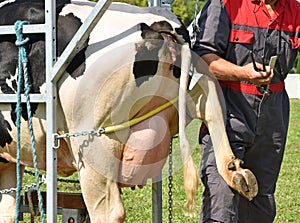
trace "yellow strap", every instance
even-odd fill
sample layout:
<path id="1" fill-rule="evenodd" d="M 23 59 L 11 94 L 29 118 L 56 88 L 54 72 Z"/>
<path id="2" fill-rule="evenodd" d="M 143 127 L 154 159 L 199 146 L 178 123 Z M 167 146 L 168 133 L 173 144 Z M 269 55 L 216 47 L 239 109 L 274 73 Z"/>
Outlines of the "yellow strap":
<path id="1" fill-rule="evenodd" d="M 144 115 L 141 116 L 125 122 L 121 124 L 113 126 L 109 126 L 105 128 L 104 129 L 106 134 L 112 133 L 118 131 L 119 131 L 132 126 L 141 122 L 165 109 L 169 107 L 175 103 L 178 99 L 178 97 L 177 97 L 169 101 L 153 110 Z"/>

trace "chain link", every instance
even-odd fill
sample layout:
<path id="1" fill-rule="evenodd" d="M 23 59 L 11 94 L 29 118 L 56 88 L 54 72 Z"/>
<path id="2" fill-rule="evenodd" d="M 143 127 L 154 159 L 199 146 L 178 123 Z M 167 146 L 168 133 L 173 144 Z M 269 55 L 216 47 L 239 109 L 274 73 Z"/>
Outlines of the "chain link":
<path id="1" fill-rule="evenodd" d="M 58 183 L 59 182 L 70 183 L 80 183 L 79 180 L 75 180 L 67 179 L 57 178 Z"/>
<path id="2" fill-rule="evenodd" d="M 57 178 L 57 181 L 67 183 L 79 183 L 79 180 L 65 179 L 61 178 Z M 16 192 L 17 189 L 15 188 L 9 188 L 11 189 L 6 189 L 0 190 L 0 194 L 6 194 Z M 37 184 L 33 183 L 32 184 L 25 186 L 24 186 L 20 189 L 23 190 L 28 191 L 28 190 L 36 188 Z M 44 184 L 46 180 L 46 176 L 42 174 L 38 174 L 40 175 L 38 176 L 42 178 L 42 182 L 41 180 L 40 185 Z M 33 172 L 28 170 L 24 170 L 25 173 L 33 176 L 36 174 Z"/>
<path id="3" fill-rule="evenodd" d="M 100 128 L 97 130 L 85 131 L 72 133 L 58 134 L 55 136 L 56 139 L 65 138 L 75 137 L 82 136 L 92 135 L 93 136 L 95 135 L 100 136 L 105 133 L 105 129 L 104 128 Z"/>
<path id="4" fill-rule="evenodd" d="M 11 189 L 6 189 L 0 190 L 0 194 L 7 194 L 17 192 L 17 188 L 9 188 Z M 37 188 L 37 184 L 36 183 L 32 183 L 32 184 L 24 186 L 21 187 L 21 190 L 23 190 L 27 191 L 31 189 Z M 40 181 L 39 185 L 41 185 L 45 183 L 45 179 L 46 179 L 45 175 L 42 175 L 42 181 Z"/>
<path id="5" fill-rule="evenodd" d="M 56 149 L 58 149 L 60 146 L 60 139 L 63 138 L 67 138 L 83 136 L 91 135 L 92 136 L 102 136 L 100 135 L 105 134 L 105 130 L 104 128 L 100 128 L 97 130 L 85 131 L 72 133 L 56 134 L 58 133 L 53 134 L 54 140 L 54 144 L 53 148 Z"/>
<path id="6" fill-rule="evenodd" d="M 175 136 L 171 138 L 170 142 L 169 159 L 169 178 L 168 176 L 169 182 L 168 186 L 169 190 L 168 194 L 169 200 L 168 198 L 169 208 L 168 206 L 169 216 L 168 214 L 169 223 L 172 223 L 172 206 L 173 202 L 172 197 L 173 178 L 173 167 L 172 146 L 173 138 L 177 138 L 179 136 Z"/>
<path id="7" fill-rule="evenodd" d="M 79 180 L 65 179 L 61 178 L 57 178 L 58 183 L 59 182 L 70 183 L 79 183 Z M 30 175 L 34 175 L 33 176 L 35 175 L 34 172 L 30 171 L 25 169 L 25 170 L 24 172 Z M 39 174 L 39 177 L 43 177 L 45 175 Z"/>

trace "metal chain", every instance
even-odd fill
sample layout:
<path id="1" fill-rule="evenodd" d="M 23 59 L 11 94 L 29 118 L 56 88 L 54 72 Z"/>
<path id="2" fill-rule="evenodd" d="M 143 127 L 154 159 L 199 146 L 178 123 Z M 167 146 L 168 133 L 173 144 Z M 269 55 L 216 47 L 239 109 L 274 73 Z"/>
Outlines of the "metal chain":
<path id="1" fill-rule="evenodd" d="M 104 128 L 100 128 L 97 130 L 86 131 L 71 133 L 59 134 L 58 133 L 56 137 L 57 139 L 64 138 L 76 137 L 80 136 L 95 135 L 100 136 L 105 133 L 105 129 Z"/>
<path id="2" fill-rule="evenodd" d="M 79 183 L 79 180 L 73 180 L 69 179 L 57 178 L 57 181 L 67 183 Z M 11 189 L 6 189 L 0 190 L 0 194 L 6 194 L 16 192 L 17 189 L 15 188 L 9 188 Z M 32 184 L 24 186 L 20 189 L 23 190 L 28 191 L 28 190 L 36 188 L 36 183 L 32 183 Z M 46 180 L 46 176 L 42 174 L 38 174 L 40 175 L 38 176 L 42 178 L 42 181 L 40 181 L 40 185 L 44 184 Z M 24 173 L 35 176 L 34 175 L 36 174 L 33 172 L 28 170 L 24 170 Z"/>
<path id="3" fill-rule="evenodd" d="M 72 133 L 56 134 L 58 133 L 53 134 L 55 144 L 54 145 L 54 149 L 58 149 L 60 146 L 60 139 L 62 138 L 66 138 L 75 137 L 91 135 L 92 136 L 102 136 L 100 135 L 105 134 L 105 130 L 104 128 L 100 128 L 97 130 L 85 131 Z"/>
<path id="4" fill-rule="evenodd" d="M 19 189 L 15 188 L 9 188 L 11 189 L 6 189 L 0 190 L 0 194 L 4 194 L 13 193 L 17 191 Z M 37 188 L 37 184 L 36 183 L 32 183 L 32 184 L 24 186 L 21 187 L 21 190 L 23 190 L 27 191 L 31 189 Z M 39 185 L 41 185 L 45 183 L 46 176 L 44 175 L 42 175 L 42 179 L 39 183 Z"/>
<path id="5" fill-rule="evenodd" d="M 75 180 L 67 179 L 57 178 L 57 181 L 67 183 L 80 183 L 79 180 Z"/>
<path id="6" fill-rule="evenodd" d="M 79 180 L 65 179 L 61 178 L 57 178 L 57 181 L 67 183 L 79 183 Z M 34 172 L 27 170 L 24 171 L 24 172 L 30 175 L 34 175 Z M 40 174 L 38 175 L 41 177 L 44 175 Z"/>
<path id="7" fill-rule="evenodd" d="M 168 197 L 169 197 L 168 201 L 169 205 L 168 212 L 169 210 L 168 220 L 169 218 L 169 223 L 172 223 L 172 206 L 173 202 L 172 197 L 173 178 L 173 167 L 172 146 L 173 138 L 177 138 L 179 136 L 175 136 L 171 138 L 170 142 L 169 159 L 169 178 L 168 176 L 169 182 L 168 186 L 169 188 Z"/>

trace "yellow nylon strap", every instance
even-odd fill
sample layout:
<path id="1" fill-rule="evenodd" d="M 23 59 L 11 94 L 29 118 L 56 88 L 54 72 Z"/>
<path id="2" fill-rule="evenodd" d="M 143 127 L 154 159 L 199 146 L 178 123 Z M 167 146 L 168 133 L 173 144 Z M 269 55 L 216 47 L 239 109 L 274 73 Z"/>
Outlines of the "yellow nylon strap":
<path id="1" fill-rule="evenodd" d="M 117 131 L 119 131 L 132 126 L 141 122 L 165 109 L 177 102 L 178 98 L 179 97 L 177 97 L 169 101 L 153 110 L 144 115 L 141 116 L 125 122 L 124 123 L 113 126 L 109 126 L 105 128 L 104 129 L 106 134 L 113 133 Z"/>

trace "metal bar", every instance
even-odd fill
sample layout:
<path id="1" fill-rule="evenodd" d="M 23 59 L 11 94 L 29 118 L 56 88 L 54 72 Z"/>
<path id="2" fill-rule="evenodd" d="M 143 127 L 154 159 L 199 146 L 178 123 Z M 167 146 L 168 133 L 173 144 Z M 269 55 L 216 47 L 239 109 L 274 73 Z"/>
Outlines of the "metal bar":
<path id="1" fill-rule="evenodd" d="M 158 177 L 154 178 L 153 177 L 152 190 L 152 222 L 155 223 L 160 223 L 164 222 L 162 220 L 162 178 L 161 173 Z"/>
<path id="2" fill-rule="evenodd" d="M 148 0 L 148 7 L 157 7 L 157 6 L 161 7 L 161 0 Z"/>
<path id="3" fill-rule="evenodd" d="M 23 28 L 23 33 L 45 33 L 46 31 L 46 25 L 44 24 L 34 24 L 30 25 L 24 25 Z M 15 30 L 13 25 L 4 25 L 0 26 L 0 35 L 6 34 L 10 34 L 15 35 Z"/>
<path id="4" fill-rule="evenodd" d="M 17 95 L 15 94 L 0 94 L 0 103 L 16 103 L 17 101 Z M 29 94 L 30 100 L 30 102 L 35 103 L 45 103 L 46 99 L 46 96 L 42 94 Z M 21 102 L 26 102 L 26 98 L 23 93 L 21 96 Z"/>
<path id="5" fill-rule="evenodd" d="M 57 223 L 57 154 L 54 146 L 53 133 L 56 132 L 56 105 L 57 101 L 56 88 L 56 83 L 51 81 L 52 68 L 55 60 L 56 60 L 56 1 L 51 1 L 45 0 L 45 21 L 46 29 L 45 38 L 46 60 L 46 87 L 47 91 L 46 98 L 46 119 L 47 123 L 46 146 L 46 151 L 47 159 L 46 166 L 47 174 L 46 172 L 47 195 L 46 199 L 47 217 L 47 222 Z"/>
<path id="6" fill-rule="evenodd" d="M 161 174 L 157 177 L 152 179 L 152 223 L 159 223 L 163 222 L 162 219 L 162 176 Z M 148 7 L 161 7 L 162 1 L 160 0 L 148 0 Z"/>
<path id="7" fill-rule="evenodd" d="M 52 80 L 53 82 L 57 82 L 73 58 L 78 52 L 90 34 L 96 24 L 100 19 L 103 15 L 106 10 L 109 6 L 111 4 L 112 0 L 100 0 L 102 1 L 98 1 L 94 8 L 79 29 L 75 35 L 55 64 L 52 71 Z"/>

